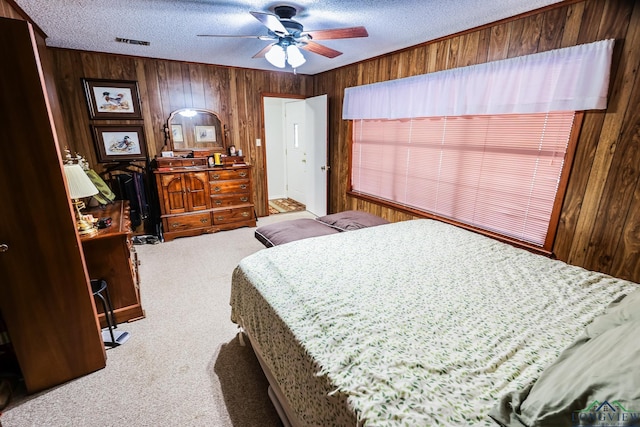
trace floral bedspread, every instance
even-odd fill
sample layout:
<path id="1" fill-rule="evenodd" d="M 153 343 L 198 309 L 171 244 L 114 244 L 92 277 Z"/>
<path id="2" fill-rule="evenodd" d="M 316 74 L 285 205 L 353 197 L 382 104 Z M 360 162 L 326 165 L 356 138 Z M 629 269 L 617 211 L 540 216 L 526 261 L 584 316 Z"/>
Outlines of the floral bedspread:
<path id="1" fill-rule="evenodd" d="M 609 302 L 636 289 L 639 285 L 555 261 L 468 231 L 432 220 L 414 220 L 298 241 L 260 251 L 242 260 L 234 273 L 231 298 L 232 320 L 245 328 L 304 425 L 322 426 L 341 425 L 399 426 L 464 425 L 494 425 L 487 414 L 502 395 L 531 383 Z"/>

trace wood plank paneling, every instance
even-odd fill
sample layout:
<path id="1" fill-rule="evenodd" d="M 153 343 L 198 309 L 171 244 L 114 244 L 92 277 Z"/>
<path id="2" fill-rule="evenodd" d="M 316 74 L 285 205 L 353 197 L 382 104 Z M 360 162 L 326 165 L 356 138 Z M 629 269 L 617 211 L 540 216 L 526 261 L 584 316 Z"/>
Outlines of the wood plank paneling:
<path id="1" fill-rule="evenodd" d="M 554 9 L 544 14 L 541 31 L 541 35 L 539 39 L 538 46 L 538 51 L 545 51 L 560 48 L 563 36 L 567 12 L 567 8 L 557 8 L 559 9 Z"/>
<path id="2" fill-rule="evenodd" d="M 10 18 L 11 19 L 26 20 L 17 6 L 12 1 L 8 0 L 0 0 L 0 17 Z"/>
<path id="3" fill-rule="evenodd" d="M 354 208 L 370 211 L 392 220 L 406 220 L 413 216 L 369 201 L 358 200 L 348 195 L 350 143 L 349 123 L 341 118 L 344 89 L 348 87 L 411 76 L 611 38 L 616 38 L 610 85 L 609 107 L 606 111 L 586 111 L 564 201 L 554 247 L 555 256 L 565 261 L 640 281 L 638 268 L 639 220 L 631 209 L 638 208 L 637 157 L 637 113 L 640 109 L 638 96 L 637 31 L 639 2 L 631 0 L 572 0 L 494 24 L 312 76 L 234 68 L 52 49 L 56 79 L 65 121 L 64 125 L 70 145 L 84 154 L 94 151 L 84 99 L 78 81 L 90 71 L 92 77 L 137 80 L 144 95 L 144 121 L 149 140 L 148 152 L 152 155 L 158 153 L 164 144 L 163 123 L 173 109 L 204 103 L 206 108 L 216 111 L 227 126 L 229 141 L 242 150 L 254 166 L 255 197 L 258 215 L 267 215 L 264 147 L 255 147 L 255 138 L 264 137 L 261 93 L 307 96 L 327 94 L 329 103 L 330 212 Z M 614 218 L 611 228 L 606 226 L 610 218 Z"/>
<path id="4" fill-rule="evenodd" d="M 509 42 L 508 44 L 509 36 L 509 31 L 510 25 L 507 23 L 503 23 L 490 28 L 491 34 L 490 33 L 489 53 L 486 61 L 494 61 L 504 59 L 507 57 Z"/>
<path id="5" fill-rule="evenodd" d="M 598 216 L 599 206 L 604 196 L 603 191 L 612 166 L 620 131 L 629 99 L 628 95 L 635 82 L 624 77 L 633 71 L 634 60 L 629 61 L 629 54 L 623 54 L 624 42 L 618 42 L 614 54 L 612 69 L 612 80 L 610 87 L 607 113 L 604 119 L 587 184 L 588 190 L 581 201 L 581 212 L 576 229 L 581 231 L 574 240 L 573 246 L 568 258 L 569 262 L 584 266 L 594 264 L 587 261 L 587 253 L 593 244 L 592 237 L 593 229 L 597 224 L 591 219 Z M 599 39 L 611 36 L 614 31 L 618 33 L 617 40 L 623 40 L 628 28 L 630 8 L 621 8 L 622 2 L 607 2 L 599 24 Z M 627 15 L 626 23 L 619 28 L 612 28 L 609 26 L 621 24 L 614 11 Z M 624 2 L 629 6 L 633 6 L 628 2 Z"/>
<path id="6" fill-rule="evenodd" d="M 586 112 L 584 119 L 579 143 L 577 147 L 572 171 L 565 196 L 565 199 L 557 232 L 554 252 L 559 259 L 569 261 L 571 252 L 575 250 L 574 239 L 578 234 L 577 222 L 581 216 L 582 203 L 586 193 L 590 170 L 595 154 L 605 116 L 604 112 Z M 567 24 L 565 28 L 566 37 L 563 37 L 563 47 L 571 46 L 598 39 L 599 21 L 596 19 L 602 15 L 604 3 L 590 1 L 567 6 Z"/>
<path id="7" fill-rule="evenodd" d="M 616 118 L 606 122 L 602 132 L 616 137 L 615 150 L 610 150 L 610 164 L 605 185 L 600 196 L 597 216 L 607 215 L 607 220 L 593 223 L 593 228 L 583 264 L 589 268 L 602 271 L 609 270 L 622 236 L 622 231 L 627 221 L 633 221 L 637 213 L 629 210 L 638 181 L 638 171 L 640 163 L 640 148 L 638 144 L 638 125 L 640 118 L 640 85 L 635 81 L 626 81 L 620 88 L 620 93 L 612 93 L 613 103 L 609 106 L 617 112 L 608 116 Z M 629 27 L 628 37 L 625 43 L 618 73 L 625 76 L 633 75 L 640 65 L 640 51 L 635 47 L 640 45 L 640 8 L 637 8 Z M 618 16 L 631 11 L 627 10 L 619 10 L 619 14 L 606 13 L 605 18 Z M 610 22 L 613 26 L 625 28 L 627 22 Z"/>
<path id="8" fill-rule="evenodd" d="M 585 4 L 583 3 L 576 3 L 566 7 L 566 18 L 564 22 L 563 35 L 562 41 L 560 47 L 566 47 L 576 45 L 579 36 L 579 32 L 581 27 Z"/>
<path id="9" fill-rule="evenodd" d="M 255 138 L 264 138 L 261 93 L 267 92 L 275 94 L 312 96 L 313 90 L 313 78 L 309 76 L 181 62 L 59 49 L 50 49 L 54 62 L 57 88 L 62 97 L 60 104 L 65 119 L 63 125 L 69 137 L 63 144 L 87 157 L 92 166 L 100 171 L 104 168 L 97 161 L 90 125 L 105 121 L 91 121 L 88 115 L 84 92 L 80 82 L 83 77 L 94 78 L 137 81 L 141 97 L 143 120 L 147 141 L 147 151 L 151 159 L 161 152 L 165 144 L 164 126 L 171 112 L 184 107 L 205 108 L 216 112 L 226 126 L 228 143 L 242 149 L 249 162 L 257 166 L 254 170 L 254 196 L 257 214 L 263 216 L 268 214 L 266 203 L 266 176 L 264 172 L 264 147 L 255 147 Z M 116 123 L 140 123 L 140 121 L 122 121 Z"/>

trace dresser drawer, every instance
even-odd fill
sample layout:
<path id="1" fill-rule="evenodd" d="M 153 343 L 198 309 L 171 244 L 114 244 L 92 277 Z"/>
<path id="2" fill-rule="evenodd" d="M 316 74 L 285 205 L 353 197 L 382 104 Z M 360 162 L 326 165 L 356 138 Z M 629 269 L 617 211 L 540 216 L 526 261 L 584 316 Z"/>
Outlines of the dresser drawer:
<path id="1" fill-rule="evenodd" d="M 206 156 L 201 158 L 157 158 L 156 161 L 158 167 L 182 167 L 203 166 L 207 166 L 207 160 Z"/>
<path id="2" fill-rule="evenodd" d="M 254 213 L 252 205 L 251 207 L 222 210 L 213 212 L 213 221 L 215 225 L 227 224 L 236 222 L 250 220 L 254 219 Z"/>
<path id="3" fill-rule="evenodd" d="M 230 169 L 209 171 L 209 177 L 210 181 L 219 181 L 237 179 L 249 179 L 249 169 L 243 168 L 238 169 Z"/>
<path id="4" fill-rule="evenodd" d="M 251 204 L 250 196 L 247 192 L 246 194 L 238 194 L 219 196 L 211 196 L 211 206 L 214 208 L 229 208 L 242 205 Z"/>
<path id="5" fill-rule="evenodd" d="M 206 212 L 208 213 L 203 213 L 186 215 L 182 215 L 170 217 L 166 217 L 165 219 L 167 223 L 167 231 L 171 232 L 176 231 L 200 228 L 207 227 L 211 226 L 211 220 L 210 213 Z"/>
<path id="6" fill-rule="evenodd" d="M 230 181 L 210 182 L 210 192 L 211 196 L 227 194 L 242 193 L 249 193 L 250 189 L 250 184 L 249 180 L 228 180 Z"/>

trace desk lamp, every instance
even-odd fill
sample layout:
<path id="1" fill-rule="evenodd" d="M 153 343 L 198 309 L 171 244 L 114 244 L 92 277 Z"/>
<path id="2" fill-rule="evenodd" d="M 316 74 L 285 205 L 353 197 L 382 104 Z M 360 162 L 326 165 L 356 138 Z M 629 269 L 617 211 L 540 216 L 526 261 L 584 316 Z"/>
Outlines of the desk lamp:
<path id="1" fill-rule="evenodd" d="M 69 189 L 70 196 L 76 209 L 76 222 L 79 235 L 91 235 L 96 233 L 97 229 L 91 224 L 84 219 L 80 210 L 86 206 L 80 199 L 92 196 L 99 192 L 79 164 L 65 164 L 64 169 Z"/>

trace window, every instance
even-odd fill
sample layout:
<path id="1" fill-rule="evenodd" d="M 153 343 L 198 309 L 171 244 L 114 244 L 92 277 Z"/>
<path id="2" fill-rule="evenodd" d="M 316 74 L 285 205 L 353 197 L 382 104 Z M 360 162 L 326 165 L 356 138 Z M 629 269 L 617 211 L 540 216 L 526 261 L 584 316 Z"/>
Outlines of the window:
<path id="1" fill-rule="evenodd" d="M 381 199 L 397 205 L 412 208 L 495 233 L 550 251 L 549 232 L 557 226 L 552 221 L 557 196 L 564 193 L 558 191 L 573 124 L 575 112 L 565 112 L 418 118 L 389 120 L 355 120 L 353 125 L 352 168 L 351 172 L 352 192 Z"/>
<path id="2" fill-rule="evenodd" d="M 367 196 L 415 211 L 426 212 L 472 228 L 481 229 L 550 252 L 573 149 L 569 144 L 576 112 L 606 108 L 610 69 L 614 40 L 610 39 L 591 43 L 394 80 L 346 88 L 343 103 L 342 119 L 353 120 L 352 194 Z"/>

